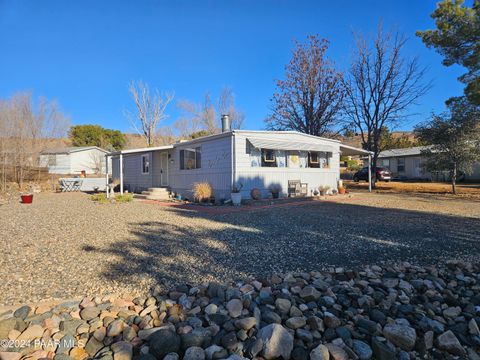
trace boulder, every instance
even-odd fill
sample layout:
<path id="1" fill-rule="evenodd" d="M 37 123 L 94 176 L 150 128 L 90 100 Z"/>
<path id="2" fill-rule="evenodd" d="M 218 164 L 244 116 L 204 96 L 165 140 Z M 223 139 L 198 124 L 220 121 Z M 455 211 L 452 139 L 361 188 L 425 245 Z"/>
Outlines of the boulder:
<path id="1" fill-rule="evenodd" d="M 396 324 L 388 324 L 384 327 L 383 332 L 384 336 L 395 345 L 399 347 L 404 350 L 409 351 L 413 350 L 416 340 L 416 333 L 415 329 L 407 325 L 394 323 Z"/>
<path id="2" fill-rule="evenodd" d="M 173 352 L 178 352 L 180 348 L 181 341 L 179 336 L 173 331 L 167 328 L 164 328 L 157 331 L 150 335 L 148 339 L 149 347 L 149 352 L 153 355 L 158 359 L 162 359 L 166 354 Z"/>
<path id="3" fill-rule="evenodd" d="M 282 326 L 274 323 L 266 326 L 261 329 L 258 333 L 258 338 L 263 341 L 263 348 L 261 354 L 267 360 L 279 358 L 286 360 L 290 359 L 290 357 L 293 347 L 293 343 L 294 339 L 292 335 Z"/>

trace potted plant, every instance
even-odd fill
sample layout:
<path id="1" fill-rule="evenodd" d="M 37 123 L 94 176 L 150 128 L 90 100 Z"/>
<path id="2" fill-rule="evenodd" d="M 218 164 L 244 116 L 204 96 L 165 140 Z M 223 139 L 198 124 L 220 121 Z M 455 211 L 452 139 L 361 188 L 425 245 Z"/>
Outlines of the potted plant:
<path id="1" fill-rule="evenodd" d="M 319 187 L 319 191 L 321 196 L 325 196 L 327 193 L 329 189 L 330 191 L 330 186 L 326 185 L 323 185 Z"/>
<path id="2" fill-rule="evenodd" d="M 25 194 L 21 194 L 21 202 L 25 204 L 31 204 L 33 201 L 33 193 L 23 193 Z"/>
<path id="3" fill-rule="evenodd" d="M 231 191 L 231 199 L 234 206 L 239 206 L 241 203 L 242 196 L 241 195 L 241 190 L 243 186 L 244 185 L 240 183 L 239 185 L 233 185 Z"/>
<path id="4" fill-rule="evenodd" d="M 338 187 L 338 193 L 341 194 L 345 194 L 346 192 L 346 186 L 342 184 L 342 185 Z"/>
<path id="5" fill-rule="evenodd" d="M 269 190 L 272 195 L 273 199 L 277 199 L 279 198 L 279 194 L 281 190 L 280 186 L 276 185 L 271 185 L 273 186 L 270 186 Z"/>
<path id="6" fill-rule="evenodd" d="M 21 196 L 21 202 L 25 204 L 31 204 L 33 201 L 33 193 L 31 185 L 30 188 L 29 186 L 30 191 L 21 193 L 20 198 Z"/>

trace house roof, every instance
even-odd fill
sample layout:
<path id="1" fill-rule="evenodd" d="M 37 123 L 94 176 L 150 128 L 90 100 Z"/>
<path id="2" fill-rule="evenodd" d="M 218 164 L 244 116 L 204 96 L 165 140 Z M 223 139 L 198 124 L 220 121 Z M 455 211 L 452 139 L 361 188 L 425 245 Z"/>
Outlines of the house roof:
<path id="1" fill-rule="evenodd" d="M 141 148 L 131 149 L 118 151 L 112 152 L 109 153 L 110 156 L 122 154 L 128 154 L 146 152 L 164 150 L 171 149 L 175 146 L 171 145 L 166 145 L 164 146 L 151 147 Z"/>
<path id="2" fill-rule="evenodd" d="M 42 150 L 42 154 L 48 155 L 61 154 L 68 154 L 76 152 L 86 151 L 89 150 L 96 149 L 105 153 L 108 153 L 108 151 L 99 147 L 95 146 L 86 146 L 84 147 L 68 147 L 55 149 L 51 149 L 43 151 Z"/>
<path id="3" fill-rule="evenodd" d="M 258 135 L 265 134 L 265 141 L 276 142 L 282 142 L 282 140 L 268 140 L 268 134 L 297 134 L 309 139 L 308 143 L 311 144 L 317 143 L 311 140 L 320 140 L 338 144 L 340 143 L 340 150 L 346 155 L 369 155 L 368 151 L 350 146 L 341 144 L 339 140 L 316 136 L 302 133 L 295 131 L 279 131 L 257 130 L 234 130 L 217 134 L 209 135 L 186 141 L 181 141 L 171 145 L 123 150 L 109 153 L 109 155 L 113 156 L 121 154 L 129 154 L 153 151 L 167 150 L 179 146 L 183 146 L 219 138 L 229 136 L 236 133 L 246 135 Z M 329 151 L 325 149 L 317 151 Z"/>
<path id="4" fill-rule="evenodd" d="M 417 146 L 419 147 L 404 148 L 398 149 L 394 149 L 382 151 L 379 155 L 379 158 L 396 157 L 414 156 L 421 155 L 422 151 L 426 150 L 430 148 L 430 146 Z"/>

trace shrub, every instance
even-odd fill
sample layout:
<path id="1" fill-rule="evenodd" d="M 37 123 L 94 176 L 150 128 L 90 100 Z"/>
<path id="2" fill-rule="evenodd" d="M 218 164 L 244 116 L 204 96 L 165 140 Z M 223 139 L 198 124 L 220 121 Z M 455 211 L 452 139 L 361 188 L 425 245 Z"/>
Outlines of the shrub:
<path id="1" fill-rule="evenodd" d="M 103 203 L 107 203 L 108 201 L 107 197 L 105 193 L 101 193 L 97 194 L 91 195 L 91 200 L 96 202 Z"/>
<path id="2" fill-rule="evenodd" d="M 209 200 L 213 195 L 213 190 L 211 186 L 208 182 L 198 182 L 200 183 L 195 183 L 193 187 L 193 192 L 194 200 L 200 202 L 205 202 Z"/>
<path id="3" fill-rule="evenodd" d="M 123 194 L 117 195 L 115 197 L 115 201 L 120 203 L 124 203 L 133 201 L 133 194 L 129 193 L 125 193 L 122 195 Z"/>
<path id="4" fill-rule="evenodd" d="M 257 188 L 253 188 L 250 193 L 252 199 L 256 200 L 260 200 L 261 198 L 261 191 Z"/>

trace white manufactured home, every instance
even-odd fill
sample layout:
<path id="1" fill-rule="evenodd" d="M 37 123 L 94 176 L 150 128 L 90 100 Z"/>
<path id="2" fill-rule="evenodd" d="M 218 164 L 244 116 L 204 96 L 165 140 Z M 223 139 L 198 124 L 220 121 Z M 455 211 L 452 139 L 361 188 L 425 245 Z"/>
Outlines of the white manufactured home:
<path id="1" fill-rule="evenodd" d="M 39 161 L 41 167 L 47 167 L 50 174 L 65 174 L 78 175 L 84 172 L 87 174 L 106 174 L 106 155 L 108 151 L 95 146 L 88 146 L 86 147 L 70 147 L 59 149 L 48 150 L 41 153 Z"/>
<path id="2" fill-rule="evenodd" d="M 259 188 L 265 198 L 269 195 L 269 189 L 273 186 L 280 188 L 281 196 L 287 196 L 288 182 L 298 180 L 307 185 L 309 195 L 320 186 L 327 185 L 336 190 L 340 174 L 340 154 L 351 155 L 368 155 L 367 151 L 342 145 L 339 141 L 290 131 L 261 131 L 229 130 L 222 133 L 165 146 L 127 150 L 111 153 L 112 161 L 112 178 L 120 181 L 125 189 L 138 193 L 150 188 L 164 188 L 191 200 L 193 185 L 198 182 L 209 182 L 214 190 L 216 199 L 229 199 L 232 186 L 241 186 L 242 198 L 249 198 L 252 188 Z"/>
<path id="3" fill-rule="evenodd" d="M 425 169 L 424 166 L 426 159 L 425 155 L 422 152 L 428 149 L 428 146 L 420 146 L 416 147 L 386 150 L 380 153 L 378 157 L 378 166 L 388 168 L 391 172 L 394 178 L 408 180 L 449 181 L 450 176 L 448 172 L 437 172 L 433 174 Z M 474 165 L 471 173 L 462 175 L 463 180 L 475 182 L 480 180 L 480 163 L 476 162 Z"/>

